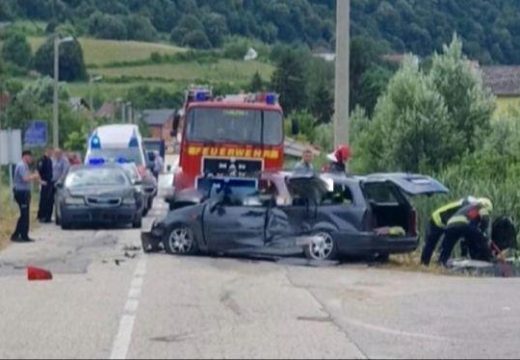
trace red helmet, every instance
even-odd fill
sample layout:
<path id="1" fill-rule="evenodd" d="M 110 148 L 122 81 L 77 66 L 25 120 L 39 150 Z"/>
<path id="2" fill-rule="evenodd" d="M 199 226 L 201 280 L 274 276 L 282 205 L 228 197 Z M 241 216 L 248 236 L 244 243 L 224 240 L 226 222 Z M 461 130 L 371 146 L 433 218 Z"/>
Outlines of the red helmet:
<path id="1" fill-rule="evenodd" d="M 331 154 L 327 157 L 333 161 L 340 163 L 344 163 L 347 162 L 350 158 L 352 154 L 350 147 L 347 145 L 342 145 L 337 148 L 335 152 Z"/>

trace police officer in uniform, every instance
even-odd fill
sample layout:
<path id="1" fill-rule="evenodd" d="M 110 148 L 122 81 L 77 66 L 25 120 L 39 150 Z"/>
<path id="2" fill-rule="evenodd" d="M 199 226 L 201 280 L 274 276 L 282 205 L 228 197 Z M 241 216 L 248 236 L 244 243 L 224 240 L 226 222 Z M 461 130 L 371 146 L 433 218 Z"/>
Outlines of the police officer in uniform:
<path id="1" fill-rule="evenodd" d="M 40 198 L 38 216 L 39 221 L 43 223 L 50 223 L 52 217 L 54 198 L 53 168 L 52 155 L 53 157 L 53 150 L 49 148 L 38 162 L 37 166 L 40 177 L 46 184 L 41 186 Z"/>
<path id="2" fill-rule="evenodd" d="M 22 159 L 16 166 L 14 174 L 14 196 L 20 210 L 20 216 L 15 230 L 11 237 L 11 241 L 16 242 L 29 242 L 34 241 L 29 238 L 30 211 L 31 193 L 31 182 L 40 181 L 40 176 L 36 173 L 30 173 L 29 166 L 33 160 L 31 151 L 24 151 L 22 155 Z M 41 183 L 44 184 L 43 180 Z"/>

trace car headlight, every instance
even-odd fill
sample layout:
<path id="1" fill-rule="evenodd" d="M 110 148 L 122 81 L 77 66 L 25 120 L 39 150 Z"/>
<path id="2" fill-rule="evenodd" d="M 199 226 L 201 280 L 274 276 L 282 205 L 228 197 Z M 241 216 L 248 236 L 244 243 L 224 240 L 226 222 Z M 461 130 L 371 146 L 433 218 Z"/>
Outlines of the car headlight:
<path id="1" fill-rule="evenodd" d="M 123 205 L 135 205 L 136 203 L 136 199 L 132 197 L 133 198 L 124 198 L 123 201 Z"/>
<path id="2" fill-rule="evenodd" d="M 67 205 L 74 206 L 78 206 L 85 205 L 85 201 L 84 198 L 78 197 L 69 197 L 65 198 L 65 204 Z"/>

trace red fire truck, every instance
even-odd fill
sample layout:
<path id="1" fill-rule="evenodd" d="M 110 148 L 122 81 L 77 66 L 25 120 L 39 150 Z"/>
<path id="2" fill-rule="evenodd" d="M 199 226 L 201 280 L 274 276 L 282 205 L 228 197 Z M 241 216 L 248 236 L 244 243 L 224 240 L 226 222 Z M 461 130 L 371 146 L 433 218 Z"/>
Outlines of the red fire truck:
<path id="1" fill-rule="evenodd" d="M 284 137 L 283 112 L 278 102 L 278 96 L 273 93 L 245 94 L 214 97 L 210 89 L 201 86 L 188 89 L 182 114 L 175 119 L 173 135 L 180 134 L 180 153 L 179 166 L 174 176 L 175 193 L 188 189 L 198 189 L 209 178 L 243 178 L 254 177 L 264 170 L 281 170 L 284 162 Z"/>

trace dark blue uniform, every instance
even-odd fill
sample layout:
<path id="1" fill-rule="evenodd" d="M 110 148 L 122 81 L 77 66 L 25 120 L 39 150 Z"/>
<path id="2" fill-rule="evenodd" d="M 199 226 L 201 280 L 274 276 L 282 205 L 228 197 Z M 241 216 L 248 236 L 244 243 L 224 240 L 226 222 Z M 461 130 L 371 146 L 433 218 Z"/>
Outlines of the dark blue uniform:
<path id="1" fill-rule="evenodd" d="M 53 164 L 52 159 L 45 155 L 38 161 L 38 170 L 41 180 L 47 184 L 41 186 L 40 200 L 39 204 L 38 219 L 43 222 L 50 222 L 52 217 L 54 202 L 54 194 L 53 171 Z"/>
<path id="2" fill-rule="evenodd" d="M 28 234 L 29 230 L 30 213 L 31 191 L 31 186 L 30 181 L 26 181 L 24 178 L 30 175 L 29 167 L 25 162 L 21 161 L 16 166 L 14 174 L 14 196 L 20 210 L 20 214 L 15 231 L 11 237 L 11 240 L 16 241 L 30 241 Z"/>

